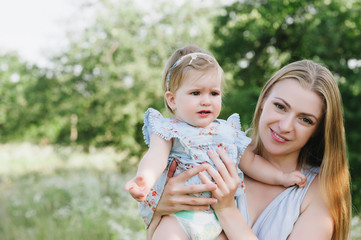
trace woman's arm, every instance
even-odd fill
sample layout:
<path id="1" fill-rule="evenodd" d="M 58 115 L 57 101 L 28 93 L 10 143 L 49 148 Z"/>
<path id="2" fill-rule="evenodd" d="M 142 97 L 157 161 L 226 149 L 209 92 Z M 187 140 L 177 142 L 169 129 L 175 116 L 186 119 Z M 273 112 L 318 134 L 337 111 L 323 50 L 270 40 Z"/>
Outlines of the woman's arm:
<path id="1" fill-rule="evenodd" d="M 174 161 L 170 167 L 168 175 L 169 179 L 166 184 L 162 195 L 160 199 L 155 212 L 153 218 L 147 231 L 147 239 L 151 239 L 153 235 L 154 231 L 158 224 L 162 216 L 171 214 L 172 213 L 183 210 L 196 211 L 203 211 L 209 209 L 210 205 L 215 203 L 218 201 L 214 198 L 206 198 L 191 196 L 187 194 L 212 191 L 217 188 L 215 184 L 211 182 L 206 184 L 202 184 L 189 186 L 184 185 L 187 180 L 205 170 L 210 166 L 205 164 L 200 165 L 181 173 L 175 177 L 172 177 L 173 175 L 176 163 Z"/>
<path id="2" fill-rule="evenodd" d="M 212 205 L 212 206 L 226 235 L 229 240 L 238 239 L 248 239 L 246 240 L 258 239 L 255 235 L 236 206 L 234 198 L 235 193 L 241 181 L 238 175 L 236 167 L 226 154 L 224 150 L 217 149 L 217 152 L 224 162 L 220 160 L 216 154 L 212 151 L 209 152 L 210 157 L 218 169 L 218 173 L 214 168 L 207 168 L 207 172 L 212 176 L 217 185 L 217 189 L 212 192 L 213 196 L 218 199 L 217 203 Z M 204 183 L 208 183 L 211 181 L 202 173 L 199 174 Z"/>

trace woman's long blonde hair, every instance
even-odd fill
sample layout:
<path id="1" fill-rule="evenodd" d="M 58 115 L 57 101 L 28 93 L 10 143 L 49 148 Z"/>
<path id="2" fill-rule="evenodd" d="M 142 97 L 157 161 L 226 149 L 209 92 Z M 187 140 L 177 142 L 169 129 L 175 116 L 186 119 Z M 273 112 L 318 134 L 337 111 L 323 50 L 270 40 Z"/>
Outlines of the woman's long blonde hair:
<path id="1" fill-rule="evenodd" d="M 320 96 L 324 103 L 323 118 L 321 123 L 316 131 L 316 135 L 310 138 L 309 140 L 301 150 L 299 157 L 299 161 L 303 166 L 308 165 L 320 167 L 319 175 L 321 184 L 321 189 L 328 206 L 334 222 L 333 240 L 344 240 L 349 238 L 351 213 L 350 177 L 346 149 L 341 96 L 336 82 L 330 71 L 326 68 L 309 60 L 301 60 L 287 65 L 275 73 L 266 84 L 263 89 L 258 100 L 253 120 L 253 124 L 252 139 L 253 139 L 256 153 L 262 155 L 262 144 L 260 139 L 258 127 L 260 118 L 262 112 L 261 107 L 262 103 L 268 95 L 274 84 L 284 79 L 292 79 L 296 80 L 304 87 L 314 92 Z"/>

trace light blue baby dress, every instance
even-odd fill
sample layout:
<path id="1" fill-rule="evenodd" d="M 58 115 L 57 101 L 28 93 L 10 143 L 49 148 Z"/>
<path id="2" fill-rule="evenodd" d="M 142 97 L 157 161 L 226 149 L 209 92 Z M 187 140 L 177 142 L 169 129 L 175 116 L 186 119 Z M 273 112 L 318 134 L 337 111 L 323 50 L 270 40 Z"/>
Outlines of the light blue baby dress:
<path id="1" fill-rule="evenodd" d="M 229 157 L 238 165 L 239 160 L 244 151 L 251 141 L 241 130 L 240 120 L 238 114 L 232 114 L 227 120 L 217 119 L 207 128 L 202 128 L 194 127 L 188 124 L 173 118 L 164 118 L 159 111 L 149 108 L 145 114 L 143 132 L 146 144 L 150 144 L 150 136 L 154 133 L 166 140 L 174 140 L 169 157 L 167 167 L 161 176 L 151 190 L 147 197 L 146 201 L 139 203 L 140 212 L 144 220 L 146 227 L 148 227 L 163 191 L 167 175 L 169 165 L 174 159 L 178 164 L 177 168 L 175 172 L 175 176 L 184 171 L 200 164 L 206 162 L 215 167 L 213 163 L 210 159 L 207 152 L 211 149 L 215 151 L 219 147 L 224 147 Z M 187 181 L 186 185 L 202 184 L 198 174 Z M 211 197 L 210 192 L 196 194 L 196 196 Z M 237 196 L 245 190 L 240 188 L 235 195 Z M 243 173 L 238 169 L 240 177 L 243 181 Z"/>
<path id="2" fill-rule="evenodd" d="M 286 189 L 271 201 L 271 203 L 265 208 L 256 221 L 252 227 L 251 225 L 253 231 L 259 240 L 286 240 L 292 231 L 293 227 L 299 216 L 302 202 L 311 184 L 315 178 L 320 168 L 307 166 L 300 170 L 307 176 L 307 184 L 303 189 L 296 186 L 290 187 Z M 241 193 L 236 200 L 237 206 L 248 224 L 249 226 L 249 219 L 247 202 L 245 194 Z"/>

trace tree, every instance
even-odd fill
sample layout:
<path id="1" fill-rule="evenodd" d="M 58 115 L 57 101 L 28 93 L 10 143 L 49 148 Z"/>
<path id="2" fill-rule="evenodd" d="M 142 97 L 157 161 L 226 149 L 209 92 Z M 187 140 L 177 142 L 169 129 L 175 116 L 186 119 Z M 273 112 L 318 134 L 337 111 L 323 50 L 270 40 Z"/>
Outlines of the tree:
<path id="1" fill-rule="evenodd" d="M 212 40 L 213 17 L 220 11 L 220 2 L 216 0 L 208 1 L 191 1 L 171 2 L 163 0 L 150 1 L 152 8 L 143 8 L 144 1 L 123 0 L 119 1 L 97 0 L 85 4 L 78 12 L 71 20 L 70 24 L 76 25 L 77 18 L 92 12 L 92 20 L 85 29 L 70 29 L 69 36 L 70 46 L 65 51 L 51 59 L 52 67 L 40 69 L 21 61 L 15 54 L 1 56 L 2 64 L 0 73 L 1 79 L 0 132 L 3 141 L 29 141 L 46 143 L 67 144 L 74 142 L 88 148 L 92 146 L 114 146 L 125 153 L 124 159 L 128 162 L 120 165 L 135 165 L 146 148 L 142 135 L 143 115 L 147 107 L 153 107 L 164 111 L 163 96 L 161 89 L 161 74 L 166 61 L 174 50 L 189 43 L 196 43 L 206 50 Z"/>
<path id="2" fill-rule="evenodd" d="M 126 0 L 118 1 L 100 0 L 86 6 L 80 11 L 87 11 L 88 7 L 96 10 L 94 17 L 95 21 L 88 26 L 83 32 L 70 32 L 69 36 L 71 44 L 68 50 L 62 54 L 53 58 L 54 68 L 51 73 L 56 79 L 58 84 L 57 88 L 60 100 L 52 113 L 47 119 L 53 118 L 62 123 L 58 129 L 56 142 L 69 143 L 70 121 L 71 116 L 77 116 L 77 143 L 87 146 L 103 146 L 112 145 L 126 153 L 124 166 L 130 163 L 135 164 L 146 148 L 142 135 L 143 115 L 147 107 L 152 107 L 163 110 L 163 95 L 161 89 L 161 74 L 166 61 L 174 50 L 188 43 L 196 43 L 207 50 L 212 38 L 212 19 L 219 10 L 211 5 L 201 5 L 202 1 L 183 1 L 181 4 L 162 0 L 153 2 L 152 9 L 141 8 L 135 1 Z"/>
<path id="3" fill-rule="evenodd" d="M 290 62 L 303 59 L 310 59 L 325 65 L 334 73 L 339 84 L 344 104 L 345 124 L 352 182 L 353 202 L 355 206 L 361 206 L 361 176 L 358 172 L 361 166 L 360 154 L 361 110 L 359 106 L 361 99 L 360 92 L 361 88 L 360 73 L 361 62 L 360 58 L 361 40 L 361 19 L 359 15 L 361 5 L 360 1 L 338 0 L 321 1 L 271 0 L 266 1 L 260 0 L 238 1 L 224 9 L 224 13 L 218 17 L 215 26 L 215 38 L 212 47 L 216 56 L 225 70 L 234 81 L 230 83 L 228 101 L 225 105 L 227 112 L 240 112 L 243 122 L 250 122 L 260 89 L 267 79 L 282 66 Z M 243 104 L 239 104 L 241 99 Z"/>
<path id="4" fill-rule="evenodd" d="M 0 56 L 1 64 L 0 76 L 1 80 L 1 84 L 0 93 L 1 97 L 0 108 L 0 129 L 1 142 L 18 139 L 29 140 L 35 136 L 41 138 L 37 132 L 44 130 L 42 127 L 44 123 L 42 120 L 44 115 L 48 114 L 53 106 L 53 102 L 57 96 L 52 91 L 57 88 L 52 86 L 56 82 L 47 78 L 45 74 L 37 66 L 29 64 L 20 59 L 18 55 L 14 53 L 7 53 Z M 49 127 L 47 133 L 50 134 L 50 129 Z M 37 129 L 34 133 L 33 129 Z"/>

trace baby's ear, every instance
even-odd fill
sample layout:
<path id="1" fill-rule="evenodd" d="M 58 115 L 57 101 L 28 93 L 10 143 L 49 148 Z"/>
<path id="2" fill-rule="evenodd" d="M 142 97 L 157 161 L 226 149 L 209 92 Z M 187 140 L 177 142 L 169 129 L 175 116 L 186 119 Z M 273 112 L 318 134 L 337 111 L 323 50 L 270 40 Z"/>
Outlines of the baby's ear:
<path id="1" fill-rule="evenodd" d="M 167 104 L 172 111 L 174 112 L 176 109 L 175 100 L 175 96 L 171 91 L 167 91 L 165 94 L 165 97 Z"/>

